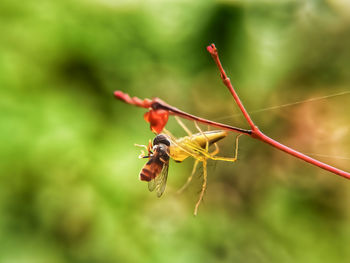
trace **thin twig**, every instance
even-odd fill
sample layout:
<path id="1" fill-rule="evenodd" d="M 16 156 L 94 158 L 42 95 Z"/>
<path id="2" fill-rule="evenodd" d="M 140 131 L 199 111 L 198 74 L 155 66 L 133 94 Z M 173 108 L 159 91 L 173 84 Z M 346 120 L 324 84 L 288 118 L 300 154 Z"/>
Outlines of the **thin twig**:
<path id="1" fill-rule="evenodd" d="M 344 171 L 324 163 L 308 156 L 299 152 L 276 141 L 262 133 L 259 129 L 254 123 L 245 109 L 243 105 L 233 87 L 230 80 L 226 75 L 220 61 L 217 50 L 214 44 L 212 44 L 206 48 L 212 56 L 219 69 L 221 77 L 225 85 L 229 90 L 233 96 L 235 101 L 241 110 L 245 118 L 251 127 L 252 129 L 251 137 L 255 138 L 268 144 L 278 149 L 296 157 L 302 160 L 307 162 L 345 178 L 350 179 L 350 173 Z"/>
<path id="2" fill-rule="evenodd" d="M 158 98 L 154 98 L 153 100 L 147 99 L 142 100 L 136 97 L 131 97 L 127 94 L 117 90 L 114 94 L 116 98 L 132 105 L 148 109 L 151 111 L 156 112 L 159 110 L 167 111 L 169 114 L 181 117 L 190 120 L 195 121 L 218 128 L 243 134 L 259 140 L 287 153 L 304 161 L 328 171 L 341 176 L 347 179 L 350 179 L 350 173 L 344 171 L 319 161 L 299 152 L 276 141 L 262 133 L 252 120 L 232 85 L 223 68 L 218 55 L 218 52 L 214 44 L 207 47 L 207 49 L 213 58 L 219 69 L 221 77 L 225 85 L 229 90 L 252 130 L 243 129 L 198 117 L 180 110 L 179 109 L 168 104 Z"/>
<path id="3" fill-rule="evenodd" d="M 220 71 L 220 74 L 224 84 L 229 90 L 238 106 L 246 119 L 252 130 L 254 130 L 258 127 L 256 127 L 247 111 L 245 110 L 244 106 L 233 87 L 233 86 L 230 80 L 227 76 L 223 68 L 218 56 L 218 52 L 214 44 L 211 44 L 211 45 L 207 47 L 208 52 L 209 52 L 217 65 Z"/>
<path id="4" fill-rule="evenodd" d="M 208 125 L 222 129 L 247 135 L 251 135 L 252 131 L 240 128 L 234 127 L 229 125 L 216 122 L 199 117 L 185 112 L 181 110 L 166 103 L 159 98 L 155 98 L 151 100 L 147 99 L 142 100 L 142 99 L 135 97 L 131 97 L 127 94 L 120 91 L 115 91 L 114 95 L 117 99 L 121 100 L 129 104 L 139 107 L 156 110 L 162 109 L 168 111 L 172 115 L 181 117 L 190 120 L 199 122 Z"/>

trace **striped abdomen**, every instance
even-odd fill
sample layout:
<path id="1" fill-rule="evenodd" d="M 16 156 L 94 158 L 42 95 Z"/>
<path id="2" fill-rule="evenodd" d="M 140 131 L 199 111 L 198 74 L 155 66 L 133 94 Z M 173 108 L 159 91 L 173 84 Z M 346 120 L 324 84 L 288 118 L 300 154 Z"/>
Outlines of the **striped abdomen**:
<path id="1" fill-rule="evenodd" d="M 164 164 L 159 158 L 155 157 L 153 158 L 152 158 L 145 164 L 140 173 L 140 180 L 145 181 L 150 181 L 159 175 L 162 170 Z"/>

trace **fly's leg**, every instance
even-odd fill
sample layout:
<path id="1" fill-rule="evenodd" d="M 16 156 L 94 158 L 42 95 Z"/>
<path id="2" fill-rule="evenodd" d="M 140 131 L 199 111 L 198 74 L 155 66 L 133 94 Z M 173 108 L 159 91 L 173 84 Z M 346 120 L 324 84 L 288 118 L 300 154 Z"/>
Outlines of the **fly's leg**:
<path id="1" fill-rule="evenodd" d="M 152 150 L 152 143 L 150 139 L 148 145 L 149 146 L 144 145 L 134 144 L 134 146 L 144 148 L 147 150 L 148 154 L 148 156 L 152 153 L 151 148 Z M 142 150 L 141 149 L 141 153 L 138 158 L 140 158 L 141 159 L 146 157 L 144 156 L 146 156 L 144 151 Z"/>
<path id="2" fill-rule="evenodd" d="M 235 154 L 233 158 L 223 157 L 215 156 L 212 154 L 211 153 L 209 157 L 207 157 L 213 160 L 227 161 L 234 162 L 237 160 L 238 152 L 238 140 L 241 135 L 242 134 L 240 134 L 236 136 L 235 145 Z"/>
<path id="3" fill-rule="evenodd" d="M 186 126 L 180 119 L 178 116 L 175 116 L 175 118 L 178 123 L 185 131 L 189 136 L 192 136 L 192 134 L 188 128 Z"/>
<path id="4" fill-rule="evenodd" d="M 205 158 L 202 162 L 203 164 L 203 180 L 202 189 L 200 194 L 199 199 L 196 204 L 195 207 L 194 211 L 194 215 L 196 216 L 198 212 L 198 208 L 200 204 L 203 199 L 207 184 L 207 162 Z"/>
<path id="5" fill-rule="evenodd" d="M 141 154 L 137 157 L 140 159 L 146 158 L 145 157 L 146 155 L 144 151 L 142 150 L 141 149 Z"/>
<path id="6" fill-rule="evenodd" d="M 148 152 L 148 147 L 145 145 L 134 144 L 134 146 L 142 148 L 145 148 Z M 145 152 L 143 150 L 140 151 Z"/>
<path id="7" fill-rule="evenodd" d="M 181 194 L 188 186 L 192 180 L 194 175 L 199 162 L 200 161 L 196 159 L 194 163 L 193 169 L 191 174 L 188 178 L 186 182 L 177 192 L 179 194 Z"/>

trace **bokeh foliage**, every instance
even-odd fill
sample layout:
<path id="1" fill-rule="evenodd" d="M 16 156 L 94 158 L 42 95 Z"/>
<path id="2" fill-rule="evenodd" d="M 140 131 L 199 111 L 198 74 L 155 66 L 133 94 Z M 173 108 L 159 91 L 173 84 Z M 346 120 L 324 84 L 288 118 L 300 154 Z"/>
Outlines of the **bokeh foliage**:
<path id="1" fill-rule="evenodd" d="M 0 113 L 0 262 L 309 262 L 349 262 L 350 229 L 349 224 L 350 182 L 299 161 L 258 142 L 243 137 L 240 142 L 239 160 L 234 164 L 210 162 L 208 192 L 196 218 L 191 215 L 201 186 L 200 172 L 190 188 L 182 195 L 174 194 L 191 172 L 192 160 L 187 160 L 181 164 L 171 163 L 166 193 L 160 200 L 148 192 L 146 184 L 138 180 L 138 173 L 145 161 L 137 159 L 139 152 L 134 143 L 145 144 L 153 136 L 142 117 L 144 111 L 114 100 L 112 91 L 121 90 L 142 98 L 158 96 L 176 107 L 198 115 L 242 127 L 247 126 L 218 77 L 217 69 L 204 47 L 212 42 L 219 48 L 223 64 L 249 111 L 349 90 L 350 78 L 350 6 L 345 0 L 273 1 L 137 1 L 105 0 L 101 1 L 35 0 L 22 2 L 2 0 L 0 4 Z M 301 151 L 350 158 L 349 115 L 350 109 L 349 96 L 346 95 L 253 114 L 256 123 L 267 134 Z M 222 155 L 232 155 L 234 135 L 220 143 Z M 349 159 L 319 158 L 349 171 Z M 168 128 L 179 136 L 185 135 L 172 119 Z"/>

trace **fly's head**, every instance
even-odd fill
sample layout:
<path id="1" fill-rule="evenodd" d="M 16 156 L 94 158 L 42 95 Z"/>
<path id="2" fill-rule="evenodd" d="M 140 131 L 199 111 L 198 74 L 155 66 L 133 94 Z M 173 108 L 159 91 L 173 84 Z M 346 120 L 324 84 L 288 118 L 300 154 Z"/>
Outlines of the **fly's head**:
<path id="1" fill-rule="evenodd" d="M 157 159 L 158 158 L 164 163 L 169 161 L 169 152 L 170 142 L 169 137 L 163 134 L 160 134 L 156 136 L 153 141 L 153 145 L 152 149 L 153 153 L 151 156 L 153 156 L 157 155 Z"/>

